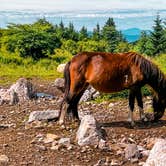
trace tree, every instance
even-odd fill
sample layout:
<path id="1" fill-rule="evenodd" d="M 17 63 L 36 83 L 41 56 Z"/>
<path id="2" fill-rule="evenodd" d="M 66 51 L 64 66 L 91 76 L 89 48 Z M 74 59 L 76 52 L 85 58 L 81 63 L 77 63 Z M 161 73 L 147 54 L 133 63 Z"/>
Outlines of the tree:
<path id="1" fill-rule="evenodd" d="M 68 51 L 69 52 L 73 55 L 75 55 L 77 52 L 77 43 L 75 41 L 68 39 L 70 40 L 64 40 L 62 43 L 61 49 L 64 50 Z"/>
<path id="2" fill-rule="evenodd" d="M 54 49 L 58 47 L 60 47 L 61 43 L 59 39 L 57 38 L 56 34 L 51 31 L 49 31 L 48 24 L 40 24 L 39 22 L 31 25 L 25 25 L 27 24 L 21 25 L 13 24 L 8 27 L 8 35 L 6 43 L 7 43 L 7 50 L 11 52 L 13 52 L 17 51 L 20 55 L 20 56 L 25 57 L 31 56 L 33 59 L 37 59 L 46 57 L 53 53 Z"/>
<path id="3" fill-rule="evenodd" d="M 152 54 L 151 49 L 152 51 L 152 46 L 149 35 L 148 35 L 146 31 L 142 31 L 141 34 L 140 38 L 137 43 L 136 46 L 136 51 L 137 51 L 142 54 L 151 55 Z"/>
<path id="4" fill-rule="evenodd" d="M 74 26 L 70 21 L 69 26 L 67 29 L 67 35 L 68 33 L 67 39 L 70 40 L 78 41 L 78 33 L 75 31 Z"/>
<path id="5" fill-rule="evenodd" d="M 164 48 L 164 53 L 166 53 L 166 19 L 164 22 L 165 27 L 164 25 L 164 40 L 165 38 L 164 43 L 165 47 Z"/>
<path id="6" fill-rule="evenodd" d="M 107 40 L 109 45 L 107 51 L 110 52 L 114 52 L 118 43 L 118 35 L 119 35 L 117 30 L 116 29 L 116 28 L 113 18 L 109 18 L 104 26 L 102 30 L 102 36 L 104 40 L 105 38 L 106 42 Z"/>
<path id="7" fill-rule="evenodd" d="M 101 39 L 101 35 L 99 23 L 98 25 L 97 23 L 96 28 L 93 29 L 92 39 L 96 41 L 99 41 Z"/>
<path id="8" fill-rule="evenodd" d="M 87 28 L 84 26 L 83 26 L 80 31 L 79 34 L 79 40 L 84 40 L 88 39 L 88 35 Z"/>
<path id="9" fill-rule="evenodd" d="M 153 32 L 151 32 L 151 37 L 150 37 L 152 45 L 152 55 L 154 56 L 164 52 L 166 41 L 164 34 L 164 29 L 162 23 L 162 19 L 160 19 L 160 15 L 157 15 L 156 19 L 154 21 Z"/>

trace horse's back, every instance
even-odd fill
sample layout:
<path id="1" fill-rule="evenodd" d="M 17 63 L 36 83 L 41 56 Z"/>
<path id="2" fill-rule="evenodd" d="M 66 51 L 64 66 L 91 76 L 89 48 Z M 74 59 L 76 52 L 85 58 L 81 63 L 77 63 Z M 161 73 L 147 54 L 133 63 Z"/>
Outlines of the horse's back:
<path id="1" fill-rule="evenodd" d="M 98 52 L 84 52 L 75 56 L 72 60 L 72 65 L 71 69 L 78 73 L 76 74 L 78 75 L 82 75 L 86 81 L 86 82 L 90 84 L 96 89 L 103 92 L 114 92 L 122 90 L 129 87 L 135 82 L 142 79 L 142 75 L 140 70 L 138 66 L 134 64 L 132 60 L 132 56 L 134 56 L 134 53 L 125 53 L 117 54 Z"/>

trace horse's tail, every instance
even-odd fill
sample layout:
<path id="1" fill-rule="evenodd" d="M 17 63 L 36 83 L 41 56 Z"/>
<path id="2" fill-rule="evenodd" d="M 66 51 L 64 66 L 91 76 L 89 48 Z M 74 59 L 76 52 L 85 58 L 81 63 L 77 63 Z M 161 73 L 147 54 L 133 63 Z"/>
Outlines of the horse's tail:
<path id="1" fill-rule="evenodd" d="M 68 62 L 65 67 L 64 73 L 65 83 L 65 99 L 68 100 L 69 93 L 70 89 L 70 72 L 69 68 L 70 66 L 70 62 Z"/>
<path id="2" fill-rule="evenodd" d="M 69 92 L 70 90 L 70 69 L 69 71 L 70 63 L 72 62 L 68 62 L 65 67 L 64 72 L 64 80 L 65 78 L 64 86 L 65 90 L 64 95 L 64 97 L 62 101 L 60 106 L 60 110 L 62 110 L 63 105 L 65 101 L 68 101 Z"/>

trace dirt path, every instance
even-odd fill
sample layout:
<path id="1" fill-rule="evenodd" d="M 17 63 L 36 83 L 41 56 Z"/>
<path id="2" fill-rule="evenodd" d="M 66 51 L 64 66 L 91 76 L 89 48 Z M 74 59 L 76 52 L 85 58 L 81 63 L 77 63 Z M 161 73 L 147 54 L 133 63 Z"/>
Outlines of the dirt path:
<path id="1" fill-rule="evenodd" d="M 133 130 L 127 122 L 127 115 L 128 111 L 127 100 L 123 99 L 116 101 L 110 106 L 110 101 L 104 102 L 99 104 L 92 102 L 90 102 L 79 105 L 79 110 L 87 114 L 93 114 L 95 117 L 101 124 L 106 131 L 108 137 L 108 141 L 113 150 L 102 150 L 95 148 L 90 147 L 84 148 L 79 147 L 75 140 L 75 136 L 78 128 L 78 124 L 68 123 L 67 125 L 67 129 L 62 128 L 58 125 L 56 121 L 44 122 L 40 124 L 33 124 L 30 126 L 26 125 L 27 120 L 30 112 L 38 110 L 54 109 L 58 109 L 59 105 L 58 98 L 54 99 L 42 99 L 34 101 L 20 105 L 11 106 L 7 105 L 0 106 L 0 155 L 4 154 L 9 157 L 9 161 L 7 165 L 14 166 L 18 165 L 43 166 L 70 166 L 74 165 L 85 166 L 90 166 L 100 162 L 101 160 L 101 163 L 107 161 L 110 163 L 114 160 L 120 162 L 118 163 L 125 166 L 132 165 L 138 165 L 138 162 L 134 163 L 125 160 L 123 154 L 117 153 L 118 150 L 116 145 L 123 142 L 128 141 L 128 138 L 131 138 L 130 141 L 134 141 L 136 145 L 140 145 L 150 150 L 151 146 L 149 140 L 156 137 L 159 138 L 159 137 L 166 138 L 166 112 L 162 119 L 157 123 L 146 123 L 144 124 L 138 121 L 136 122 L 136 126 Z M 71 138 L 72 145 L 72 149 L 61 148 L 57 150 L 50 150 L 50 144 L 45 144 L 39 141 L 35 143 L 35 139 L 46 135 L 47 133 L 51 133 L 59 136 L 60 138 L 69 137 Z M 138 120 L 138 111 L 135 111 L 135 119 Z M 145 156 L 139 160 L 139 162 L 147 160 Z"/>

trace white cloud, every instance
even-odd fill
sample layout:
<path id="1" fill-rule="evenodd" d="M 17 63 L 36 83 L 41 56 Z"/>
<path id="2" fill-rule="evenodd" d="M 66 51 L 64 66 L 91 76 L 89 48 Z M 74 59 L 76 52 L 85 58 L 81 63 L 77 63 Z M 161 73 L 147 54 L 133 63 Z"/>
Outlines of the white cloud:
<path id="1" fill-rule="evenodd" d="M 86 10 L 105 9 L 134 9 L 138 8 L 153 9 L 166 9 L 166 0 L 136 0 L 138 1 L 130 0 L 0 0 L 0 5 L 1 3 L 0 10 L 13 9 L 38 9 L 57 10 Z"/>

